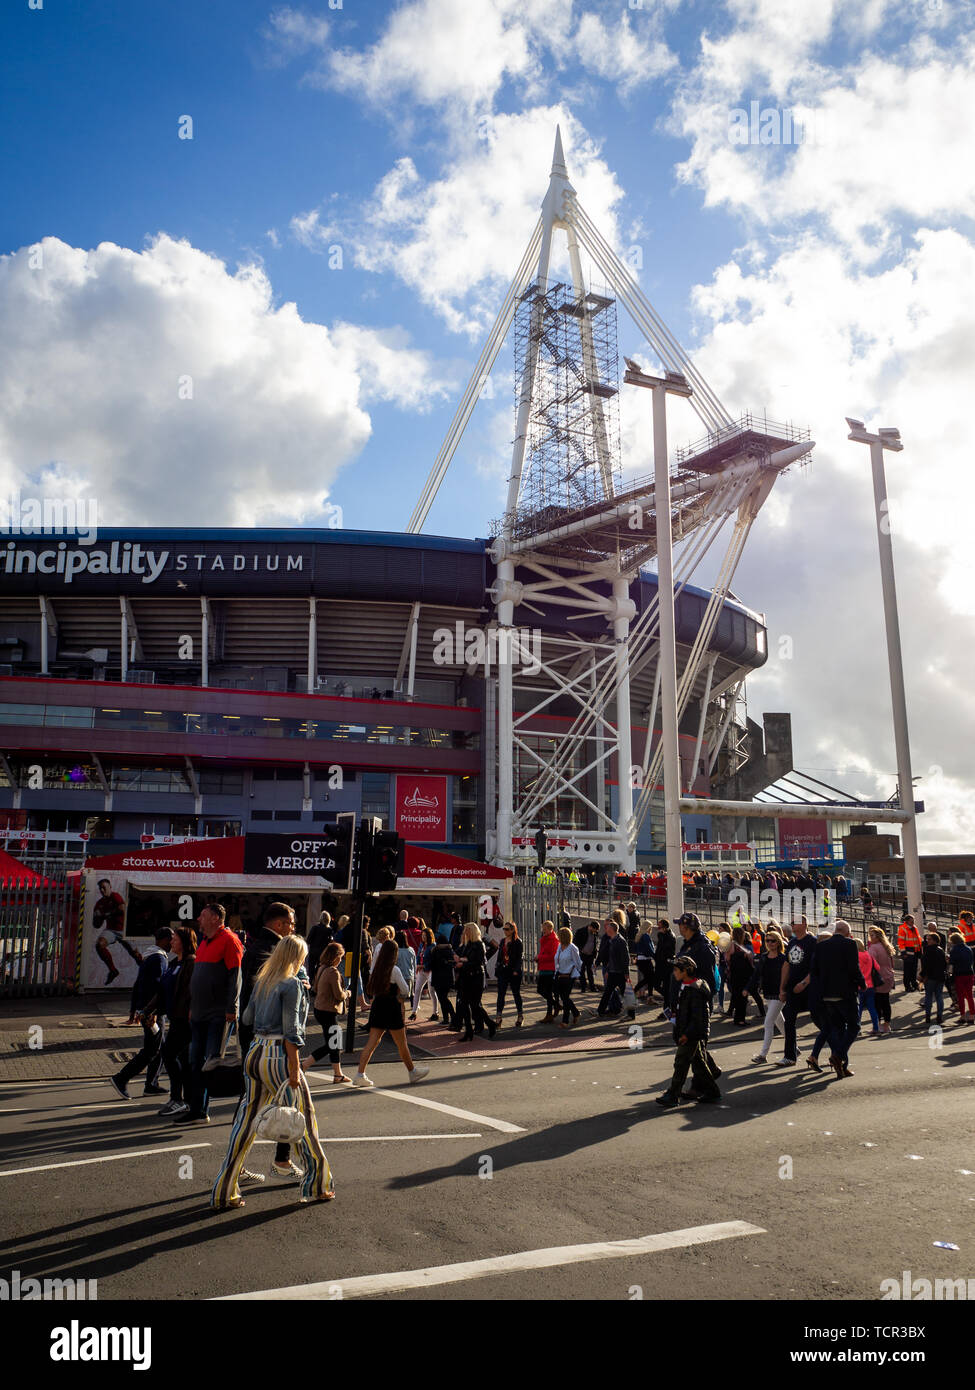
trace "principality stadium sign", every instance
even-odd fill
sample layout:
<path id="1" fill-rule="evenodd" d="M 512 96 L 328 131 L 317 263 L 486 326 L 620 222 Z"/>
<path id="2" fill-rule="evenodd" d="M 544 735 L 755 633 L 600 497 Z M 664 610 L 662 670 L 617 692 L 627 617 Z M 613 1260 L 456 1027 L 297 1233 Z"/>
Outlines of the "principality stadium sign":
<path id="1" fill-rule="evenodd" d="M 128 577 L 127 591 L 149 588 L 154 592 L 176 593 L 197 590 L 204 581 L 209 593 L 223 587 L 246 593 L 249 580 L 261 576 L 275 576 L 279 584 L 307 580 L 313 571 L 312 554 L 308 547 L 274 547 L 265 543 L 241 542 L 231 545 L 203 541 L 186 550 L 126 540 L 94 545 L 72 538 L 66 540 L 38 542 L 8 540 L 0 549 L 0 574 L 7 592 L 33 592 L 63 585 L 82 592 L 119 591 L 118 577 Z"/>

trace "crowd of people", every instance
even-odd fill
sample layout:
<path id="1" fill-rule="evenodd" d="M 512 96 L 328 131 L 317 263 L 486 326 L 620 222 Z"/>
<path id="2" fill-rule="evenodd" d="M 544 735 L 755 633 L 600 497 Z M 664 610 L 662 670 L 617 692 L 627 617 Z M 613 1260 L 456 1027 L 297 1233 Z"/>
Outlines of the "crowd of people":
<path id="1" fill-rule="evenodd" d="M 715 1015 L 735 1028 L 759 1027 L 762 1038 L 752 1063 L 767 1064 L 777 1031 L 783 1036 L 779 1067 L 797 1066 L 799 1017 L 806 1013 L 817 1030 L 805 1066 L 822 1073 L 822 1051 L 838 1079 L 851 1077 L 850 1050 L 867 1014 L 874 1038 L 890 1036 L 896 959 L 900 959 L 904 993 L 923 991 L 923 1026 L 944 1025 L 946 1008 L 958 1013 L 958 1025 L 975 1025 L 975 917 L 967 911 L 946 935 L 931 921 L 922 929 L 905 913 L 895 946 L 878 923 L 858 938 L 842 917 L 813 935 L 805 916 L 790 924 L 768 921 L 704 929 L 696 913 L 683 913 L 676 923 L 642 921 L 635 900 L 600 921 L 592 920 L 573 931 L 568 915 L 542 924 L 537 949 L 529 962 L 515 921 L 504 921 L 500 941 L 485 940 L 479 926 L 445 911 L 434 929 L 404 909 L 397 923 L 372 929 L 364 917 L 358 974 L 347 975 L 350 922 L 324 912 L 307 939 L 297 934 L 294 908 L 273 901 L 242 944 L 219 903 L 207 902 L 194 927 L 157 928 L 154 946 L 143 954 L 131 996 L 129 1022 L 142 1024 L 143 1046 L 110 1080 L 119 1099 L 130 1100 L 128 1085 L 145 1071 L 144 1095 L 165 1095 L 158 1076 L 165 1067 L 170 1094 L 158 1113 L 180 1127 L 208 1122 L 210 1094 L 232 1030 L 238 1031 L 241 1060 L 239 1100 L 224 1161 L 211 1193 L 211 1205 L 220 1211 L 243 1206 L 242 1187 L 266 1180 L 243 1165 L 268 1112 L 281 1110 L 297 1120 L 298 1140 L 277 1139 L 271 1175 L 298 1181 L 301 1202 L 330 1201 L 336 1195 L 304 1071 L 328 1056 L 334 1085 L 371 1088 L 367 1065 L 387 1033 L 414 1084 L 430 1072 L 410 1054 L 406 1022 L 415 1021 L 425 992 L 432 1010 L 428 1021 L 441 1022 L 468 1040 L 501 1027 L 510 992 L 517 1029 L 524 1024 L 523 982 L 528 968 L 547 1009 L 539 1023 L 569 1029 L 584 1017 L 573 996 L 599 993 L 595 1016 L 635 1015 L 637 1002 L 658 996 L 677 1045 L 672 1082 L 658 1103 L 670 1109 L 688 1099 L 706 1103 L 718 1100 L 720 1070 L 708 1047 Z M 343 1037 L 351 1009 L 360 1002 L 367 1034 L 353 1078 L 342 1070 Z M 483 1003 L 489 956 L 496 956 L 496 1013 L 492 1019 Z M 321 1028 L 323 1043 L 310 1050 L 305 1037 L 310 1013 Z"/>

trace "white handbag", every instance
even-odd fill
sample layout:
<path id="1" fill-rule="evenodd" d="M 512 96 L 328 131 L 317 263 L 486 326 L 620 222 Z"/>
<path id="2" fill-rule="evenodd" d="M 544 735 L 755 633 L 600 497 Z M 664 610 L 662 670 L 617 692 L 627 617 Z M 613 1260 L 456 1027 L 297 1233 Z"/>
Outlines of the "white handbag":
<path id="1" fill-rule="evenodd" d="M 301 1111 L 295 1107 L 282 1104 L 283 1092 L 291 1087 L 286 1080 L 279 1089 L 272 1105 L 264 1107 L 259 1113 L 257 1123 L 257 1137 L 280 1143 L 297 1144 L 304 1136 L 306 1127 L 305 1118 Z"/>

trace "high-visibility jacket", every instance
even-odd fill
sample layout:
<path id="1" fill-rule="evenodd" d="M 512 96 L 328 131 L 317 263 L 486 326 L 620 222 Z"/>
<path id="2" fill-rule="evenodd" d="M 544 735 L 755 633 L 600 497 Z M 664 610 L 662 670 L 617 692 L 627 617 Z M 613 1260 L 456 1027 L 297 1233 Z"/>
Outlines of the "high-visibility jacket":
<path id="1" fill-rule="evenodd" d="M 743 915 L 742 906 L 738 904 L 728 920 L 732 927 L 739 926 L 744 926 L 750 923 L 750 919 L 746 911 Z"/>
<path id="2" fill-rule="evenodd" d="M 922 939 L 921 934 L 916 925 L 912 925 L 905 922 L 900 924 L 898 931 L 898 949 L 902 954 L 906 949 L 920 953 L 922 946 Z"/>
<path id="3" fill-rule="evenodd" d="M 752 931 L 752 944 L 755 955 L 758 956 L 761 952 L 763 943 L 761 935 L 757 929 Z"/>
<path id="4" fill-rule="evenodd" d="M 956 929 L 963 937 L 967 945 L 975 945 L 975 922 L 970 923 L 959 917 Z"/>

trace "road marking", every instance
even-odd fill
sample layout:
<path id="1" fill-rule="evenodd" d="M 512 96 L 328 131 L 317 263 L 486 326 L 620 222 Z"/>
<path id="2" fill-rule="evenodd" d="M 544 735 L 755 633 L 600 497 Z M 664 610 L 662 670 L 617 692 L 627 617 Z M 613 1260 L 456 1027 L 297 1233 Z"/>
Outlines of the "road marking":
<path id="1" fill-rule="evenodd" d="M 28 1167 L 12 1170 L 0 1171 L 0 1178 L 30 1173 L 123 1160 L 144 1156 L 152 1156 L 170 1153 L 182 1153 L 188 1150 L 212 1146 L 209 1142 L 196 1143 L 141 1151 L 130 1151 L 126 1153 L 111 1155 L 95 1158 Z"/>
<path id="2" fill-rule="evenodd" d="M 392 1089 L 373 1087 L 369 1094 L 382 1095 L 407 1103 L 411 1103 L 459 1118 L 475 1122 L 504 1133 L 523 1133 L 525 1128 L 503 1120 L 499 1120 L 405 1092 L 401 1089 Z"/>
<path id="3" fill-rule="evenodd" d="M 461 1263 L 390 1273 L 324 1281 L 316 1283 L 228 1296 L 214 1301 L 331 1299 L 339 1288 L 343 1298 L 372 1296 L 415 1289 L 427 1288 L 509 1273 L 563 1266 L 613 1258 L 628 1258 L 743 1236 L 768 1234 L 764 1229 L 742 1221 L 730 1221 L 631 1239 L 543 1249 Z"/>
<path id="4" fill-rule="evenodd" d="M 484 1137 L 478 1132 L 452 1133 L 392 1135 L 342 1137 L 323 1135 L 319 1136 L 323 1144 L 329 1144 L 355 1142 L 401 1142 L 419 1140 L 471 1139 Z M 276 1141 L 259 1139 L 254 1144 L 272 1144 Z"/>

